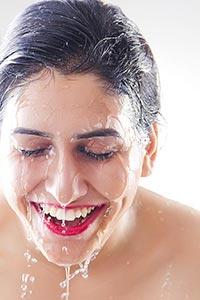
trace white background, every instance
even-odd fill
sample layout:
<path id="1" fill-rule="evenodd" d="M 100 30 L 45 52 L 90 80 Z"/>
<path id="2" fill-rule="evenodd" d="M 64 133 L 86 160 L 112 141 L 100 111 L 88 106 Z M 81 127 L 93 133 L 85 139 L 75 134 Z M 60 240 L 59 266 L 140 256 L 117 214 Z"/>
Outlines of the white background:
<path id="1" fill-rule="evenodd" d="M 200 90 L 200 78 L 199 74 L 200 70 L 200 4 L 199 0 L 125 0 L 114 0 L 109 2 L 119 5 L 124 11 L 138 26 L 150 45 L 156 58 L 160 73 L 161 80 L 162 112 L 168 124 L 165 134 L 164 142 L 159 154 L 155 167 L 154 172 L 152 176 L 141 180 L 141 184 L 151 189 L 168 197 L 191 206 L 200 210 L 199 184 L 200 160 L 199 150 Z M 0 2 L 0 37 L 2 37 L 8 24 L 17 13 L 24 7 L 33 1 L 27 0 L 9 0 Z"/>

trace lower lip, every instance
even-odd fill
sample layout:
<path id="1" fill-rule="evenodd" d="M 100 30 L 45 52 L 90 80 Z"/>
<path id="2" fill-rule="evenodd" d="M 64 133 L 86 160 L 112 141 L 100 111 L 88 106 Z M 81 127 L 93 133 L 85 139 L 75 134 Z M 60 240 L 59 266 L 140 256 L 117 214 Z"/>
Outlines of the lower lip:
<path id="1" fill-rule="evenodd" d="M 74 236 L 82 233 L 88 229 L 94 222 L 98 217 L 102 211 L 104 209 L 105 205 L 99 206 L 101 207 L 96 207 L 92 214 L 82 223 L 78 225 L 74 226 L 63 226 L 53 223 L 55 222 L 49 221 L 47 216 L 43 215 L 39 207 L 33 203 L 33 205 L 36 210 L 43 218 L 43 222 L 49 230 L 55 234 L 63 236 Z"/>

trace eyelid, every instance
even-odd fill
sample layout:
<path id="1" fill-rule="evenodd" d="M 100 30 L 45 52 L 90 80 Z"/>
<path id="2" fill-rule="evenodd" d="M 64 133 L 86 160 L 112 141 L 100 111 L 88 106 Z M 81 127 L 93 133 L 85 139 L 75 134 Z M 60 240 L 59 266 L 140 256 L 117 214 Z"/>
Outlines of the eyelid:
<path id="1" fill-rule="evenodd" d="M 117 151 L 110 151 L 99 153 L 94 152 L 90 150 L 89 149 L 88 147 L 81 145 L 79 145 L 78 148 L 79 154 L 80 154 L 89 159 L 92 159 L 97 161 L 101 161 L 110 159 L 117 153 L 119 152 Z"/>
<path id="2" fill-rule="evenodd" d="M 35 157 L 39 156 L 37 157 L 44 155 L 45 152 L 51 150 L 52 148 L 52 146 L 47 146 L 49 147 L 40 147 L 39 149 L 39 147 L 35 149 L 31 149 L 17 148 L 17 151 L 21 153 L 22 156 L 27 157 Z"/>

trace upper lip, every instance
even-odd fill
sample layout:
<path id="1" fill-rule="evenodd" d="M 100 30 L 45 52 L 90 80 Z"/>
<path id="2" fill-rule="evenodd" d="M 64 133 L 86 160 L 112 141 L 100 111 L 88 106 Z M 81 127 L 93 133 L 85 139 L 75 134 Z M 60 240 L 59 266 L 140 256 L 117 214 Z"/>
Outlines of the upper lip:
<path id="1" fill-rule="evenodd" d="M 33 203 L 41 204 L 47 204 L 53 206 L 57 208 L 61 208 L 72 209 L 88 207 L 99 207 L 103 205 L 109 205 L 109 204 L 108 200 L 102 199 L 100 199 L 96 197 L 92 198 L 92 197 L 86 199 L 82 198 L 77 199 L 72 202 L 65 205 L 63 202 L 63 206 L 60 202 L 56 202 L 54 199 L 44 195 L 45 194 L 40 194 L 39 196 L 35 195 L 31 196 L 30 194 L 27 199 L 28 200 Z"/>
<path id="2" fill-rule="evenodd" d="M 87 207 L 102 207 L 100 206 L 105 205 L 105 202 L 100 204 L 101 203 L 95 204 L 88 204 L 74 205 L 60 206 L 62 205 L 51 203 L 46 202 L 42 202 L 30 201 L 33 203 L 37 203 L 39 205 L 43 205 L 47 204 L 51 206 L 55 206 L 53 207 L 64 209 L 62 208 L 71 209 L 75 209 Z"/>

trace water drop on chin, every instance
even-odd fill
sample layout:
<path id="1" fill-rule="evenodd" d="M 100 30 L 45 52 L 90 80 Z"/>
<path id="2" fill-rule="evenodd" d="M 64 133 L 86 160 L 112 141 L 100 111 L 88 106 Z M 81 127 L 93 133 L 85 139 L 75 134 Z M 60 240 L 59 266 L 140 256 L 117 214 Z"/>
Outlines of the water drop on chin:
<path id="1" fill-rule="evenodd" d="M 66 254 L 67 256 L 68 254 L 68 250 L 66 246 L 63 246 L 62 248 L 62 252 Z"/>

